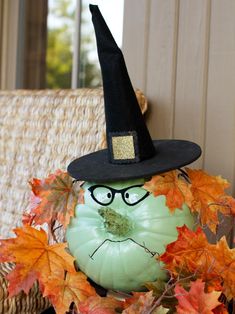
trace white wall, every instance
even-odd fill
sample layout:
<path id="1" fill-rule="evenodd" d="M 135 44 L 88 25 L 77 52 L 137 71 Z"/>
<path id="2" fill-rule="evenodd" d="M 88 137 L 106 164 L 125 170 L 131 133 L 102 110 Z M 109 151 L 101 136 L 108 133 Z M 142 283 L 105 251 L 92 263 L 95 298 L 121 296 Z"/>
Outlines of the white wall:
<path id="1" fill-rule="evenodd" d="M 203 168 L 211 174 L 220 174 L 227 178 L 232 184 L 231 192 L 235 193 L 235 0 L 126 0 L 124 12 L 124 27 L 123 50 L 133 85 L 142 89 L 148 97 L 150 105 L 150 112 L 148 116 L 148 125 L 153 138 L 176 138 L 192 140 L 200 144 L 203 150 L 203 156 L 193 165 L 198 168 Z"/>

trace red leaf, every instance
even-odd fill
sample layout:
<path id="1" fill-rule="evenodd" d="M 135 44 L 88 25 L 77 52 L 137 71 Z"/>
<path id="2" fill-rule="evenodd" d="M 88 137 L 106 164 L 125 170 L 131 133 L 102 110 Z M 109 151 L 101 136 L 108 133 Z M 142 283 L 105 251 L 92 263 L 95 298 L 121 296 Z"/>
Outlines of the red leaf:
<path id="1" fill-rule="evenodd" d="M 207 286 L 217 290 L 221 290 L 221 285 L 222 279 L 220 275 L 213 267 L 215 265 L 214 254 L 211 250 L 211 246 L 208 242 L 204 233 L 200 227 L 195 232 L 191 230 L 185 226 L 177 228 L 179 234 L 177 240 L 167 245 L 165 253 L 160 256 L 160 260 L 165 263 L 165 268 L 172 272 L 176 277 L 179 276 L 183 277 L 186 276 L 195 276 L 201 278 L 206 282 Z"/>
<path id="2" fill-rule="evenodd" d="M 191 282 L 191 286 L 189 291 L 186 291 L 184 288 L 177 284 L 175 288 L 176 298 L 178 299 L 177 312 L 179 314 L 213 314 L 212 310 L 221 304 L 218 299 L 221 294 L 221 292 L 214 291 L 209 293 L 204 293 L 205 282 L 204 284 L 199 278 L 196 282 Z"/>
<path id="3" fill-rule="evenodd" d="M 15 268 L 6 276 L 6 278 L 9 282 L 8 290 L 9 294 L 9 297 L 16 295 L 21 292 L 22 289 L 27 295 L 31 288 L 38 277 L 38 272 L 33 270 L 26 272 L 25 273 L 25 269 L 23 265 L 17 264 Z"/>
<path id="4" fill-rule="evenodd" d="M 179 233 L 177 241 L 168 244 L 165 253 L 160 256 L 160 260 L 165 263 L 165 268 L 169 270 L 173 275 L 183 277 L 191 274 L 192 277 L 201 278 L 206 284 L 207 291 L 218 290 L 222 290 L 223 292 L 229 300 L 235 296 L 235 249 L 231 249 L 229 248 L 225 237 L 223 237 L 215 244 L 209 244 L 201 228 L 198 228 L 195 233 L 185 226 L 177 228 Z"/>

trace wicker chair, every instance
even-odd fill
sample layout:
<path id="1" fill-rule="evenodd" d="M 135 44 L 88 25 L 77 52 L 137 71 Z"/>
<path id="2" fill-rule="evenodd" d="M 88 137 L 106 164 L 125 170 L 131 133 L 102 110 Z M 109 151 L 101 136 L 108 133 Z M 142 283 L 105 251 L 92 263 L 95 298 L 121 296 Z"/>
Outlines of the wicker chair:
<path id="1" fill-rule="evenodd" d="M 0 91 L 0 98 L 0 225 L 0 238 L 7 238 L 13 235 L 12 228 L 20 225 L 22 212 L 27 209 L 30 191 L 27 181 L 33 177 L 43 178 L 57 169 L 65 170 L 69 162 L 77 157 L 105 147 L 105 125 L 103 99 L 103 90 L 99 89 L 57 90 L 27 91 L 23 90 L 13 91 Z M 24 293 L 7 300 L 7 283 L 4 276 L 11 270 L 12 264 L 0 264 L 0 313 L 9 314 L 34 314 L 39 313 L 49 305 L 48 300 L 44 299 L 39 292 L 36 283 L 27 297 Z M 146 99 L 140 91 L 136 92 L 142 112 L 146 112 L 147 106 Z"/>

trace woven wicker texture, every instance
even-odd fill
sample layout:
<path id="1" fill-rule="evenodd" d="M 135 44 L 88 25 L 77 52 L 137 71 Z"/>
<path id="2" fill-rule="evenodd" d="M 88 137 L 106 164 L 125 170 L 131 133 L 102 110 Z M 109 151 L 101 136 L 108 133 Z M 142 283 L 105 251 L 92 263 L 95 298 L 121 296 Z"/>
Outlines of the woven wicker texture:
<path id="1" fill-rule="evenodd" d="M 7 282 L 4 276 L 11 270 L 12 266 L 10 263 L 4 263 L 0 265 L 0 313 L 5 314 L 39 314 L 44 310 L 49 307 L 50 303 L 49 303 L 48 299 L 42 297 L 41 293 L 40 293 L 38 288 L 38 284 L 35 283 L 31 289 L 28 295 L 22 292 L 16 296 L 11 298 L 7 298 Z"/>
<path id="2" fill-rule="evenodd" d="M 26 183 L 33 177 L 44 178 L 50 173 L 59 168 L 65 170 L 68 164 L 74 159 L 80 156 L 97 150 L 105 146 L 105 125 L 103 99 L 103 94 L 102 89 L 79 89 L 77 90 L 62 90 L 24 91 L 24 90 L 0 92 L 0 237 L 7 237 L 12 236 L 11 232 L 12 228 L 21 224 L 21 214 L 27 208 L 30 195 L 29 185 Z M 137 95 L 142 111 L 145 111 L 147 106 L 145 98 L 141 92 L 137 91 Z"/>

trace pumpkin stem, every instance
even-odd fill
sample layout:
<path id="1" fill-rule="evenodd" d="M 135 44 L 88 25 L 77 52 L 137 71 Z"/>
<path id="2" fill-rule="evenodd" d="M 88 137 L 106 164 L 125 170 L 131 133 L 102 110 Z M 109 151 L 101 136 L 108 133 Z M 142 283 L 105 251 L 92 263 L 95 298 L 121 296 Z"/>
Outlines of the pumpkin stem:
<path id="1" fill-rule="evenodd" d="M 98 212 L 100 215 L 104 220 L 104 225 L 106 229 L 106 231 L 113 234 L 114 235 L 120 236 L 124 236 L 128 234 L 131 230 L 132 229 L 132 225 L 128 218 L 118 213 L 114 210 L 113 209 L 108 207 L 104 207 L 99 209 Z"/>

